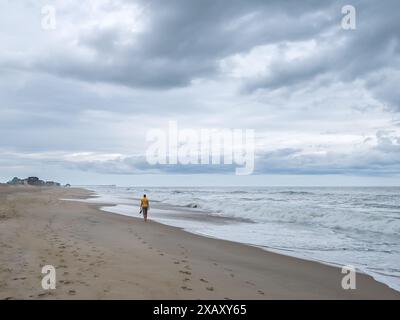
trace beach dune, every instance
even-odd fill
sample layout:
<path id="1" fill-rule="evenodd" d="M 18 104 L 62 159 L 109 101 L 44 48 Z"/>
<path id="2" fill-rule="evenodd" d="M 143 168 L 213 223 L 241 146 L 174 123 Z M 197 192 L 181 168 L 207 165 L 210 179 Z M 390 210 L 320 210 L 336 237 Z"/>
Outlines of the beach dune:
<path id="1" fill-rule="evenodd" d="M 192 234 L 177 228 L 164 225 L 151 221 L 145 223 L 140 219 L 99 211 L 99 204 L 61 200 L 67 198 L 86 198 L 92 196 L 88 190 L 73 188 L 56 188 L 2 185 L 0 191 L 0 299 L 400 299 L 399 293 L 363 274 L 356 274 L 356 290 L 344 290 L 341 286 L 343 275 L 339 268 L 268 252 L 258 248 Z M 44 290 L 41 285 L 43 276 L 41 272 L 44 265 L 53 265 L 56 271 L 56 290 Z"/>

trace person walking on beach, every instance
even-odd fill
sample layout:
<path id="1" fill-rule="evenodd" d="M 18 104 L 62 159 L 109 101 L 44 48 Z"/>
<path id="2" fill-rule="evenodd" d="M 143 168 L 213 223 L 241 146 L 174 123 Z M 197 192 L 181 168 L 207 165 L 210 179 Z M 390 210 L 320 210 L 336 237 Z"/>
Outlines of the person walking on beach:
<path id="1" fill-rule="evenodd" d="M 146 223 L 147 221 L 147 215 L 149 207 L 149 201 L 145 193 L 141 199 L 140 207 L 143 214 L 144 220 Z"/>

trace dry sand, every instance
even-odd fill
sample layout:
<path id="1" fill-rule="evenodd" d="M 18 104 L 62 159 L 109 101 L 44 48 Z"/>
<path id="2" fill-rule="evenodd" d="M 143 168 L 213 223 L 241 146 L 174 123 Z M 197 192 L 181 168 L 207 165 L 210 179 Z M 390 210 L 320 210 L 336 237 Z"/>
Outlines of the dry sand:
<path id="1" fill-rule="evenodd" d="M 99 211 L 98 205 L 81 202 L 63 201 L 62 198 L 87 198 L 91 193 L 82 189 L 15 187 L 0 185 L 0 299 L 240 299 L 400 299 L 399 293 L 363 274 L 357 274 L 357 290 L 342 290 L 340 283 L 343 276 L 338 268 L 268 252 L 254 247 L 199 236 L 151 221 L 145 224 L 142 220 Z M 43 290 L 41 286 L 41 267 L 48 264 L 56 266 L 57 286 L 55 290 Z"/>

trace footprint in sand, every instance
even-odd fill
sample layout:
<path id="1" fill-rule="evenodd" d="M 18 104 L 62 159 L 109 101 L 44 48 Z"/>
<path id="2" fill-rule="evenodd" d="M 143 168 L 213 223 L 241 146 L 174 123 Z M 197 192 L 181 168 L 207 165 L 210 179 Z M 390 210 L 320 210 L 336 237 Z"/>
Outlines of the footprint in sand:
<path id="1" fill-rule="evenodd" d="M 264 295 L 264 292 L 261 290 L 256 291 L 261 295 Z"/>
<path id="2" fill-rule="evenodd" d="M 200 278 L 200 281 L 206 283 L 208 283 L 208 281 L 202 278 Z"/>
<path id="3" fill-rule="evenodd" d="M 206 289 L 209 291 L 214 291 L 214 288 L 212 287 L 207 287 Z"/>
<path id="4" fill-rule="evenodd" d="M 180 287 L 184 290 L 188 291 L 192 291 L 192 289 L 188 287 L 184 286 Z"/>
<path id="5" fill-rule="evenodd" d="M 70 290 L 67 292 L 71 295 L 75 295 L 76 293 L 76 291 L 74 290 Z"/>
<path id="6" fill-rule="evenodd" d="M 188 275 L 191 275 L 191 272 L 182 270 L 179 270 L 180 273 Z"/>
<path id="7" fill-rule="evenodd" d="M 186 282 L 191 280 L 189 278 L 185 278 L 183 281 Z"/>
<path id="8" fill-rule="evenodd" d="M 174 261 L 174 264 L 180 264 L 180 262 L 178 261 Z"/>
<path id="9" fill-rule="evenodd" d="M 185 265 L 184 268 L 188 270 L 192 270 L 191 269 L 189 265 Z"/>

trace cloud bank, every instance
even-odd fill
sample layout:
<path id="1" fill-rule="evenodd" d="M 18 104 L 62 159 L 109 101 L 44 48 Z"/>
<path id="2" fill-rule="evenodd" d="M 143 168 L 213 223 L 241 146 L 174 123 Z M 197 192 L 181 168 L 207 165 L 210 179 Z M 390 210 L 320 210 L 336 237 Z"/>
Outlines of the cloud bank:
<path id="1" fill-rule="evenodd" d="M 31 173 L 44 166 L 80 172 L 127 175 L 151 173 L 232 173 L 230 166 L 149 166 L 144 159 L 146 147 L 146 129 L 167 126 L 167 121 L 172 120 L 187 128 L 249 128 L 257 131 L 257 141 L 255 174 L 349 174 L 375 176 L 400 174 L 398 162 L 400 137 L 400 95 L 397 85 L 400 79 L 400 23 L 398 1 L 351 1 L 357 12 L 357 30 L 342 30 L 341 25 L 343 1 L 205 0 L 201 1 L 123 0 L 79 1 L 19 1 L 2 1 L 0 8 L 0 164 L 3 178 L 17 174 L 21 168 L 29 168 Z M 44 5 L 52 5 L 56 10 L 56 30 L 43 30 L 41 23 L 43 16 L 41 10 Z"/>

